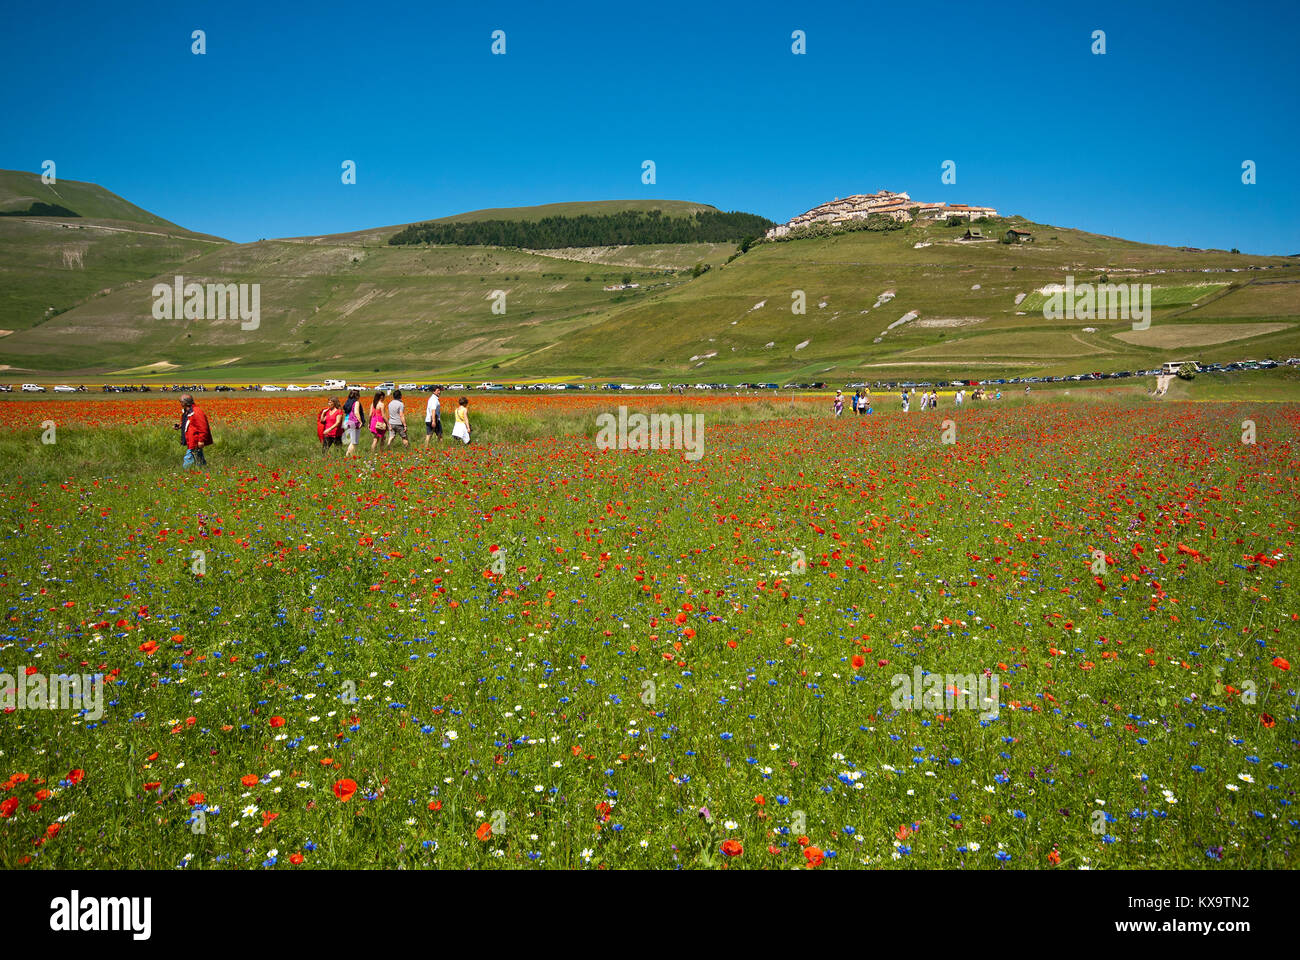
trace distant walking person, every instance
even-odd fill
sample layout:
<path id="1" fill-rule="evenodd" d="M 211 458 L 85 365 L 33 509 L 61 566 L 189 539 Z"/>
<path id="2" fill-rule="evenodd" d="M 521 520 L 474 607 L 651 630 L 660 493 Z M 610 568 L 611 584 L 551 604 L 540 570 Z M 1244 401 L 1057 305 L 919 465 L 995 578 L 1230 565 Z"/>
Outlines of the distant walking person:
<path id="1" fill-rule="evenodd" d="M 837 418 L 841 416 L 843 409 L 844 401 L 842 391 L 837 390 L 833 403 L 834 416 Z"/>
<path id="2" fill-rule="evenodd" d="M 373 437 L 371 449 L 372 454 L 378 447 L 380 442 L 387 430 L 387 415 L 384 404 L 384 391 L 378 391 L 374 394 L 369 419 L 369 429 Z"/>
<path id="3" fill-rule="evenodd" d="M 443 431 L 440 416 L 440 404 L 441 386 L 434 386 L 427 403 L 425 425 L 426 429 L 424 443 L 427 448 L 431 436 L 435 436 L 441 442 Z"/>
<path id="4" fill-rule="evenodd" d="M 182 464 L 183 468 L 190 469 L 207 468 L 204 452 L 204 448 L 213 442 L 208 419 L 204 411 L 197 407 L 191 394 L 186 393 L 181 395 L 182 419 L 180 426 L 182 438 L 186 451 Z"/>
<path id="5" fill-rule="evenodd" d="M 910 394 L 908 390 L 904 389 L 901 395 L 901 402 L 902 410 L 905 414 L 909 411 L 910 401 Z"/>
<path id="6" fill-rule="evenodd" d="M 409 441 L 407 435 L 407 424 L 402 391 L 398 389 L 393 392 L 393 398 L 388 407 L 388 436 L 385 444 L 391 446 L 394 437 L 399 437 L 405 446 L 409 447 Z"/>
<path id="7" fill-rule="evenodd" d="M 455 423 L 452 434 L 454 438 L 460 439 L 464 444 L 468 445 L 471 439 L 468 415 L 468 407 L 469 401 L 467 397 L 461 396 L 458 401 L 458 405 L 455 412 Z"/>

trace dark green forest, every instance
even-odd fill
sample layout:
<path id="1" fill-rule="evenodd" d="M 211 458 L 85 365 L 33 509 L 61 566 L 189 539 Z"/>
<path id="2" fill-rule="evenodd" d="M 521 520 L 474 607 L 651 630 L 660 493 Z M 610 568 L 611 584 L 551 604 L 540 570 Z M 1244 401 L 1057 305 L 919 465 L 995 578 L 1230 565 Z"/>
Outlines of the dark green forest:
<path id="1" fill-rule="evenodd" d="M 389 244 L 487 245 L 532 249 L 597 246 L 737 242 L 762 236 L 774 223 L 760 216 L 741 212 L 702 211 L 687 217 L 664 216 L 658 209 L 647 212 L 627 211 L 604 215 L 555 216 L 532 221 L 485 220 L 481 221 L 415 224 L 390 237 Z"/>
<path id="2" fill-rule="evenodd" d="M 59 205 L 35 201 L 27 210 L 18 210 L 0 211 L 0 216 L 54 216 L 79 217 L 80 215 L 73 211 Z"/>

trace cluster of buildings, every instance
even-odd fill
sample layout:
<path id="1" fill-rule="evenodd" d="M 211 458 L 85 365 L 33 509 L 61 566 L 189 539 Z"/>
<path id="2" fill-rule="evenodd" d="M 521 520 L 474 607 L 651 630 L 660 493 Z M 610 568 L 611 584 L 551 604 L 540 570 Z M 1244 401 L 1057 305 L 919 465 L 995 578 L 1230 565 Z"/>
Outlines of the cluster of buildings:
<path id="1" fill-rule="evenodd" d="M 770 239 L 787 235 L 792 231 L 818 224 L 834 227 L 865 219 L 872 215 L 888 216 L 897 221 L 906 222 L 913 220 L 938 220 L 956 216 L 971 221 L 984 217 L 997 217 L 997 211 L 990 207 L 913 201 L 907 192 L 894 193 L 886 190 L 881 190 L 873 194 L 859 194 L 822 204 L 794 218 L 787 223 L 772 227 L 765 236 Z"/>

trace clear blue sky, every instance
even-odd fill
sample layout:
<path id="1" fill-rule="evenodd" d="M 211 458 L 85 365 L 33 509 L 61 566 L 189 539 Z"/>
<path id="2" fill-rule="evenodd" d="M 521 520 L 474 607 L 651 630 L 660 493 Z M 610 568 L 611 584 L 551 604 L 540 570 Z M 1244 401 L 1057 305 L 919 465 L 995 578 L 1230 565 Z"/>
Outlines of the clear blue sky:
<path id="1" fill-rule="evenodd" d="M 53 158 L 60 178 L 93 181 L 185 227 L 238 240 L 334 232 L 431 218 L 472 209 L 583 199 L 654 197 L 700 201 L 784 220 L 832 197 L 889 188 L 926 200 L 983 204 L 1036 220 L 1144 241 L 1265 253 L 1300 253 L 1299 3 L 1291 2 L 1010 2 L 993 5 L 937 0 L 902 4 L 682 3 L 255 3 L 205 1 L 121 4 L 97 2 L 6 5 L 0 167 L 33 170 Z M 190 53 L 193 29 L 206 30 L 207 55 Z M 342 161 L 357 161 L 357 185 L 340 183 Z M 489 53 L 494 29 L 506 30 L 506 56 Z M 790 53 L 794 29 L 807 32 L 807 54 Z M 957 185 L 940 183 L 944 160 L 957 162 Z M 1257 163 L 1257 184 L 1241 184 L 1242 161 Z M 1106 55 L 1090 53 L 1094 29 L 1106 31 Z M 641 163 L 657 164 L 656 185 L 641 184 Z"/>

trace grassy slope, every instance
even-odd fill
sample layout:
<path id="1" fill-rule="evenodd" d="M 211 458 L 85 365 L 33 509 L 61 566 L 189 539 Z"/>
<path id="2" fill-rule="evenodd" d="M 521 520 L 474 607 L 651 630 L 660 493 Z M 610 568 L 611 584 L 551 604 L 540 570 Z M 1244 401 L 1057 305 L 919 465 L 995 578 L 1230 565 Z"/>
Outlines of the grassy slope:
<path id="1" fill-rule="evenodd" d="M 410 248 L 271 241 L 215 249 L 186 264 L 185 277 L 193 281 L 260 282 L 262 322 L 258 331 L 243 331 L 236 322 L 162 321 L 152 318 L 151 280 L 108 294 L 2 343 L 0 360 L 25 367 L 57 356 L 64 369 L 103 367 L 118 369 L 159 360 L 209 367 L 238 357 L 271 371 L 367 371 L 399 361 L 404 369 L 449 368 L 484 371 L 515 354 L 561 341 L 613 303 L 646 295 L 642 292 L 612 293 L 601 288 L 629 273 L 642 285 L 685 282 L 685 276 L 667 276 L 660 270 L 601 266 L 514 251 L 472 247 Z M 491 292 L 506 290 L 506 315 L 493 314 Z"/>
<path id="2" fill-rule="evenodd" d="M 888 233 L 858 233 L 761 245 L 726 266 L 727 247 L 615 248 L 538 254 L 489 248 L 393 248 L 383 241 L 398 226 L 340 235 L 226 246 L 186 264 L 186 278 L 262 283 L 262 326 L 246 333 L 234 323 L 154 321 L 150 315 L 150 280 L 93 300 L 27 333 L 0 340 L 0 361 L 26 367 L 116 370 L 165 359 L 180 364 L 196 378 L 297 379 L 326 373 L 425 372 L 457 377 L 611 376 L 702 380 L 938 377 L 997 372 L 1054 373 L 1130 369 L 1186 353 L 1207 359 L 1300 354 L 1300 283 L 1261 283 L 1300 279 L 1300 264 L 1293 259 L 1176 250 L 1011 219 L 984 225 L 985 234 L 999 236 L 1008 224 L 1026 224 L 1035 234 L 1034 244 L 956 244 L 965 228 L 927 223 Z M 1077 282 L 1095 281 L 1104 270 L 1113 282 L 1150 282 L 1158 288 L 1152 331 L 1136 336 L 1127 321 L 1045 321 L 1033 290 L 1073 273 Z M 1252 337 L 1199 346 L 1184 331 L 1216 337 L 1243 331 Z M 629 275 L 643 287 L 636 292 L 610 293 L 600 287 Z M 477 212 L 465 216 L 543 215 L 544 208 Z M 507 315 L 492 314 L 489 293 L 507 290 Z M 807 293 L 807 315 L 790 313 L 792 290 Z M 701 260 L 716 268 L 695 280 L 680 271 Z M 911 310 L 919 319 L 886 330 Z M 877 296 L 890 289 L 895 298 L 877 308 Z M 565 213 L 598 205 L 561 205 Z"/>
<path id="3" fill-rule="evenodd" d="M 1017 246 L 955 243 L 965 228 L 922 224 L 891 233 L 851 233 L 828 238 L 759 245 L 743 257 L 685 286 L 616 310 L 605 320 L 556 348 L 555 357 L 572 365 L 598 363 L 603 356 L 619 356 L 623 370 L 702 379 L 728 379 L 743 375 L 809 377 L 822 374 L 869 378 L 1000 370 L 1050 373 L 1126 369 L 1168 358 L 1169 350 L 1116 339 L 1115 334 L 1132 332 L 1130 322 L 1046 321 L 1040 310 L 1018 317 L 1015 296 L 1074 274 L 1077 282 L 1094 281 L 1106 270 L 1112 282 L 1151 282 L 1157 289 L 1153 328 L 1177 324 L 1286 322 L 1287 329 L 1265 336 L 1192 349 L 1206 359 L 1255 355 L 1292 355 L 1300 352 L 1300 283 L 1255 285 L 1252 281 L 1300 278 L 1300 267 L 1291 260 L 1210 252 L 1196 253 L 1097 236 L 1079 231 L 1031 224 L 1036 242 Z M 1165 307 L 1157 288 L 1226 282 L 1210 303 L 1178 295 Z M 793 290 L 805 291 L 807 315 L 791 314 Z M 911 310 L 920 312 L 917 320 L 886 330 Z M 878 295 L 893 290 L 896 297 L 877 308 Z M 984 232 L 998 234 L 1006 228 L 993 223 Z M 1201 272 L 1217 268 L 1240 269 L 1239 273 Z M 1277 265 L 1268 271 L 1245 270 L 1249 266 Z M 715 358 L 690 361 L 716 350 Z M 957 319 L 960 325 L 935 325 Z"/>
<path id="4" fill-rule="evenodd" d="M 121 197 L 96 184 L 62 179 L 52 184 L 42 184 L 41 175 L 24 171 L 0 170 L 0 211 L 22 211 L 36 201 L 57 205 L 77 213 L 80 217 L 101 220 L 115 220 L 166 228 L 179 232 L 186 232 L 180 227 L 130 203 Z"/>
<path id="5" fill-rule="evenodd" d="M 710 211 L 718 209 L 710 205 L 678 200 L 633 199 L 623 200 L 563 202 L 531 206 L 483 209 L 437 218 L 433 218 L 345 233 L 298 238 L 314 242 L 334 243 L 339 242 L 375 244 L 386 243 L 389 237 L 414 224 L 432 222 L 436 223 L 467 222 L 493 219 L 530 222 L 552 216 L 607 215 L 628 210 L 648 211 L 657 209 L 670 216 L 684 216 L 700 211 Z"/>
<path id="6" fill-rule="evenodd" d="M 224 240 L 188 231 L 132 204 L 95 184 L 64 180 L 43 185 L 39 175 L 20 171 L 0 171 L 0 210 L 26 210 L 34 201 L 55 204 L 78 213 L 80 217 L 0 217 L 0 329 L 18 331 L 37 325 L 55 311 L 64 311 L 103 292 L 174 269 Z"/>

